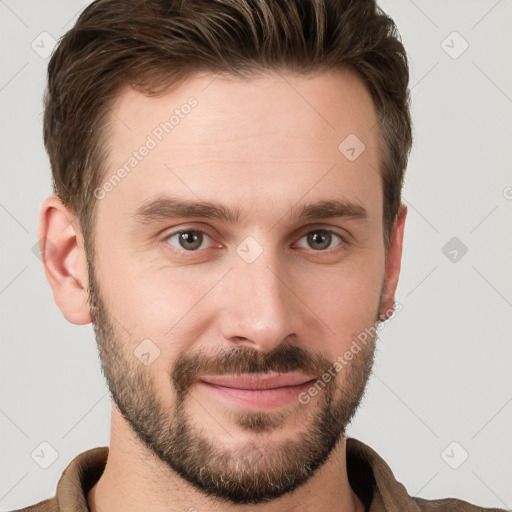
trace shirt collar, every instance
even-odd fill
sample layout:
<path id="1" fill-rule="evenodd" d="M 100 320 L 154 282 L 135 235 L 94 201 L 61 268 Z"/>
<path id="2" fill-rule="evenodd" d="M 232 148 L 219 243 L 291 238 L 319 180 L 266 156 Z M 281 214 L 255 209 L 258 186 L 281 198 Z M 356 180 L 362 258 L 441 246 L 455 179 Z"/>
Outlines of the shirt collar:
<path id="1" fill-rule="evenodd" d="M 402 512 L 406 510 L 410 512 L 420 512 L 420 508 L 407 492 L 403 484 L 397 481 L 387 463 L 369 446 L 354 438 L 347 438 L 346 447 L 346 453 L 347 473 L 350 485 L 364 504 L 367 512 Z"/>

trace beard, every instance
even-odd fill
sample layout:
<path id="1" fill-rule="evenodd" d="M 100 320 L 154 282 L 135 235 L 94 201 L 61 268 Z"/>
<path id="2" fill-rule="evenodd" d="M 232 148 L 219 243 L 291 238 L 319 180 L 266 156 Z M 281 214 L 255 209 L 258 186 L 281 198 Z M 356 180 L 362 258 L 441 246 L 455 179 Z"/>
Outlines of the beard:
<path id="1" fill-rule="evenodd" d="M 176 359 L 170 371 L 169 385 L 174 389 L 175 403 L 170 405 L 159 400 L 154 375 L 127 348 L 122 336 L 123 332 L 106 308 L 94 275 L 94 270 L 89 263 L 89 302 L 103 372 L 114 403 L 138 439 L 168 467 L 206 496 L 217 498 L 235 504 L 261 503 L 272 500 L 292 491 L 306 482 L 327 460 L 342 438 L 362 400 L 374 361 L 376 334 L 371 335 L 369 340 L 346 366 L 319 391 L 316 397 L 307 404 L 284 410 L 261 412 L 239 410 L 232 414 L 232 421 L 255 440 L 241 443 L 236 435 L 231 437 L 233 444 L 225 448 L 201 426 L 201 422 L 187 414 L 187 405 L 195 398 L 189 394 L 195 378 L 205 374 L 215 375 L 245 373 L 291 372 L 298 371 L 321 378 L 334 364 L 325 354 L 311 352 L 299 346 L 281 344 L 266 353 L 244 347 L 222 350 L 214 355 L 201 352 L 183 353 Z M 301 429 L 279 443 L 271 440 L 272 430 L 286 428 L 286 420 L 299 409 Z"/>

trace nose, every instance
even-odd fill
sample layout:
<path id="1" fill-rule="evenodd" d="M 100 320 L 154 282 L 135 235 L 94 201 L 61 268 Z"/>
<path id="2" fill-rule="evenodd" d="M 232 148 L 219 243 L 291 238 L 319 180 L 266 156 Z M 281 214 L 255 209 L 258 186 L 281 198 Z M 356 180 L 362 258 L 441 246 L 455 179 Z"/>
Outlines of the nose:
<path id="1" fill-rule="evenodd" d="M 303 329 L 306 321 L 307 311 L 301 298 L 300 284 L 283 262 L 269 252 L 265 251 L 256 261 L 249 263 L 235 256 L 234 267 L 222 284 L 219 296 L 218 313 L 220 317 L 220 327 L 223 337 L 231 344 L 268 352 L 288 338 L 304 338 Z"/>

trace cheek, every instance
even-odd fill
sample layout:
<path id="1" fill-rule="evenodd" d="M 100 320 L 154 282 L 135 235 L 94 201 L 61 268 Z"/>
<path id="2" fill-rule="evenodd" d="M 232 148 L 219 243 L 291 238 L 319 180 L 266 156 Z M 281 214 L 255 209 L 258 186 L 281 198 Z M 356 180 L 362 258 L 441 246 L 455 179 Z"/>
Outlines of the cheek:
<path id="1" fill-rule="evenodd" d="M 97 248 L 98 261 L 95 268 L 96 277 L 99 282 L 107 307 L 126 331 L 130 333 L 137 333 L 137 337 L 150 335 L 152 326 L 159 330 L 163 329 L 160 319 L 167 315 L 167 330 L 172 324 L 175 314 L 175 306 L 170 298 L 172 289 L 175 302 L 177 297 L 183 297 L 184 290 L 174 289 L 163 281 L 159 272 L 154 269 L 152 261 L 144 260 L 141 254 L 133 254 L 133 248 L 125 247 L 118 238 L 110 237 L 107 231 L 98 235 Z"/>
<path id="2" fill-rule="evenodd" d="M 314 271 L 309 272 L 303 283 L 303 289 L 308 291 L 304 296 L 306 304 L 313 310 L 328 328 L 326 332 L 331 335 L 338 348 L 340 343 L 349 345 L 352 338 L 369 326 L 374 324 L 378 311 L 384 268 L 373 255 L 369 255 L 366 262 L 362 259 L 358 260 L 356 264 L 333 268 L 328 271 L 320 268 Z"/>
<path id="3" fill-rule="evenodd" d="M 201 326 L 197 317 L 206 296 L 224 272 L 215 270 L 201 271 L 193 266 L 180 268 L 162 267 L 161 261 L 154 264 L 136 257 L 131 259 L 127 256 L 121 257 L 122 252 L 112 247 L 102 254 L 109 254 L 101 260 L 100 285 L 109 311 L 115 318 L 119 334 L 127 351 L 134 354 L 149 352 L 153 361 L 149 368 L 161 386 L 168 387 L 170 366 L 170 362 L 189 349 L 201 335 Z"/>

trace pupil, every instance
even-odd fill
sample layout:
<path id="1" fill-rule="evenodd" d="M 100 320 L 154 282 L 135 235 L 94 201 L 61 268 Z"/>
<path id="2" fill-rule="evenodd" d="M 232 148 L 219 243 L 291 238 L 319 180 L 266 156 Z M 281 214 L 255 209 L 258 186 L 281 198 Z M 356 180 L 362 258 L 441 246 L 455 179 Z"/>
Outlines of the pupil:
<path id="1" fill-rule="evenodd" d="M 329 244 L 329 237 L 324 234 L 320 234 L 320 232 L 315 232 L 311 238 L 314 243 L 311 245 L 316 245 L 317 247 L 315 248 L 324 248 L 328 246 Z M 326 242 L 327 239 L 327 244 Z"/>
<path id="2" fill-rule="evenodd" d="M 192 244 L 194 247 L 191 248 L 197 248 L 197 241 L 199 238 L 195 232 L 186 232 L 181 234 L 181 239 L 185 244 Z"/>

